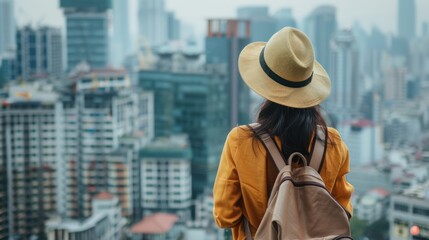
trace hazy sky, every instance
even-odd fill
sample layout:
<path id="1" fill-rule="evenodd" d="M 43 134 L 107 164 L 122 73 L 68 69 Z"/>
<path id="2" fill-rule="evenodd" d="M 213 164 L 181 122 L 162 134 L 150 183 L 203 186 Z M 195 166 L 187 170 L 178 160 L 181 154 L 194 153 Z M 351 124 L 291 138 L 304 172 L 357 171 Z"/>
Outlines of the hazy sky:
<path id="1" fill-rule="evenodd" d="M 205 20 L 214 17 L 235 17 L 237 7 L 249 5 L 253 6 L 258 5 L 269 5 L 271 14 L 282 8 L 289 7 L 293 9 L 293 14 L 300 23 L 313 9 L 322 4 L 334 4 L 337 8 L 337 16 L 340 27 L 348 27 L 352 25 L 354 21 L 358 20 L 365 29 L 369 30 L 372 25 L 376 25 L 383 31 L 387 33 L 396 33 L 397 0 L 289 0 L 285 1 L 277 0 L 166 0 L 167 9 L 175 12 L 179 19 L 191 25 L 193 25 L 197 32 L 203 32 L 205 28 Z M 15 0 L 15 7 L 18 24 L 21 25 L 29 23 L 36 24 L 38 23 L 56 26 L 64 26 L 64 20 L 62 12 L 59 8 L 59 0 Z M 429 22 L 429 14 L 426 13 L 429 8 L 429 0 L 417 0 L 417 32 L 421 32 L 421 22 Z M 131 9 L 136 10 L 136 0 L 129 0 L 133 3 Z M 135 30 L 135 23 L 132 24 Z"/>

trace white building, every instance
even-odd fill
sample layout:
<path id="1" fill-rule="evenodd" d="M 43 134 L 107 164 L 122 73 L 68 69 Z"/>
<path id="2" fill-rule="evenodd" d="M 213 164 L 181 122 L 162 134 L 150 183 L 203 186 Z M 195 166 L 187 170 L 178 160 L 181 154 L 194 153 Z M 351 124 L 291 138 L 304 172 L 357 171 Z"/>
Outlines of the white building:
<path id="1" fill-rule="evenodd" d="M 429 182 L 418 186 L 401 192 L 392 196 L 389 212 L 390 212 L 390 239 L 395 240 L 429 239 Z M 415 233 L 414 237 L 410 232 Z"/>
<path id="2" fill-rule="evenodd" d="M 119 178 L 110 178 L 113 171 L 121 171 L 119 168 L 130 169 L 131 162 L 125 153 L 121 161 L 115 154 L 120 145 L 120 139 L 125 136 L 130 136 L 134 134 L 145 134 L 149 139 L 153 134 L 153 116 L 152 95 L 130 87 L 126 72 L 110 69 L 105 69 L 86 72 L 75 72 L 73 78 L 77 91 L 68 91 L 62 94 L 65 108 L 65 119 L 64 123 L 65 129 L 66 158 L 67 176 L 67 216 L 74 218 L 90 217 L 91 213 L 90 199 L 101 191 L 109 190 L 111 180 L 128 179 L 132 175 L 128 172 Z M 120 203 L 128 209 L 133 208 L 129 204 L 131 200 L 119 197 Z M 125 193 L 132 191 L 127 187 L 122 189 Z M 120 165 L 114 164 L 117 161 Z M 112 171 L 105 170 L 110 168 Z"/>
<path id="3" fill-rule="evenodd" d="M 356 213 L 355 215 L 358 219 L 365 220 L 369 224 L 370 224 L 380 219 L 385 216 L 386 210 L 388 206 L 388 201 L 389 193 L 385 189 L 379 188 L 375 188 L 365 194 L 358 202 L 354 207 Z"/>
<path id="4" fill-rule="evenodd" d="M 168 15 L 166 11 L 165 4 L 165 0 L 139 0 L 138 15 L 139 37 L 140 41 L 142 41 L 144 46 L 157 47 L 163 45 L 167 41 L 168 33 L 168 29 L 167 25 Z"/>
<path id="5" fill-rule="evenodd" d="M 334 37 L 331 43 L 332 53 L 330 74 L 331 72 L 332 86 L 332 95 L 328 101 L 331 109 L 337 112 L 340 111 L 345 114 L 356 111 L 363 91 L 363 81 L 359 82 L 359 61 L 355 39 L 351 30 L 342 30 Z M 347 110 L 349 112 L 343 112 Z"/>
<path id="6" fill-rule="evenodd" d="M 380 126 L 376 125 L 372 121 L 368 120 L 357 120 L 343 123 L 339 126 L 339 130 L 343 139 L 347 145 L 349 150 L 350 158 L 350 162 L 351 166 L 356 166 L 374 163 L 382 159 L 383 155 L 383 144 Z"/>
<path id="7" fill-rule="evenodd" d="M 96 196 L 92 202 L 93 214 L 88 218 L 83 221 L 74 220 L 65 218 L 64 219 L 59 217 L 53 218 L 46 222 L 46 234 L 48 240 L 102 240 L 118 240 L 122 239 L 123 231 L 123 227 L 125 223 L 125 219 L 122 218 L 120 214 L 121 210 L 118 199 L 107 192 L 103 192 Z"/>
<path id="8" fill-rule="evenodd" d="M 16 28 L 14 10 L 14 0 L 0 0 L 0 57 L 4 53 L 11 50 L 15 50 L 16 40 L 15 41 L 16 35 Z"/>
<path id="9" fill-rule="evenodd" d="M 62 121 L 63 117 L 63 105 L 58 99 L 58 95 L 51 90 L 52 86 L 47 82 L 41 82 L 22 86 L 10 86 L 6 99 L 1 99 L 0 116 L 0 162 L 5 163 L 7 171 L 2 170 L 2 179 L 6 178 L 6 195 L 8 204 L 6 209 L 8 226 L 8 237 L 19 236 L 25 239 L 35 236 L 42 237 L 44 230 L 44 221 L 57 212 L 64 209 L 63 199 L 59 197 L 64 194 L 65 184 L 64 180 L 65 172 L 64 166 L 63 131 Z"/>
<path id="10" fill-rule="evenodd" d="M 161 138 L 156 140 L 152 143 L 142 149 L 140 153 L 141 165 L 141 178 L 143 215 L 161 211 L 173 212 L 178 215 L 181 221 L 186 221 L 190 219 L 190 208 L 192 203 L 191 199 L 192 195 L 191 168 L 191 149 L 186 135 L 178 135 L 168 138 Z"/>

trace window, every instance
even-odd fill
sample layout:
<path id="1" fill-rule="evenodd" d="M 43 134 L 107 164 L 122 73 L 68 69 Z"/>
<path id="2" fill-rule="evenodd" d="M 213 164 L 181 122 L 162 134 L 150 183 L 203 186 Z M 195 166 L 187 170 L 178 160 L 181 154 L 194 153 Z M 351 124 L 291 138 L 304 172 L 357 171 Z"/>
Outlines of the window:
<path id="1" fill-rule="evenodd" d="M 400 211 L 404 212 L 408 212 L 409 210 L 409 208 L 407 204 L 395 202 L 394 205 L 394 209 Z"/>
<path id="2" fill-rule="evenodd" d="M 429 208 L 413 207 L 413 214 L 415 214 L 423 216 L 429 217 Z"/>

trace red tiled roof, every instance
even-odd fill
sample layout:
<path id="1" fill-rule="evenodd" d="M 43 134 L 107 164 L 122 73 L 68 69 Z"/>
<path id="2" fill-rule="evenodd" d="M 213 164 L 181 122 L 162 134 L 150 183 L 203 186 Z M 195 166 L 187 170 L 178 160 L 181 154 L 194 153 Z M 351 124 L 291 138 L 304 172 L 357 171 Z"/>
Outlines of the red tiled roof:
<path id="1" fill-rule="evenodd" d="M 131 232 L 135 234 L 161 234 L 169 232 L 171 230 L 178 218 L 177 216 L 173 214 L 163 213 L 155 213 L 155 214 L 147 216 L 142 220 L 131 227 Z"/>
<path id="2" fill-rule="evenodd" d="M 113 195 L 108 192 L 100 192 L 99 194 L 95 196 L 95 199 L 104 200 L 108 200 L 113 199 Z"/>

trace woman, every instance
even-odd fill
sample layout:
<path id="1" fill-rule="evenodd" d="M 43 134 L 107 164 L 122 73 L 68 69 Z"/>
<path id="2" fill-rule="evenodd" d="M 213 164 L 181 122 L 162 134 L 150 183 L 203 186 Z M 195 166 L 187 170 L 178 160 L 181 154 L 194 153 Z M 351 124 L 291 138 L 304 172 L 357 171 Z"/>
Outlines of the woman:
<path id="1" fill-rule="evenodd" d="M 330 83 L 329 76 L 320 64 L 315 60 L 312 46 L 308 37 L 297 29 L 286 27 L 273 35 L 267 43 L 259 42 L 252 43 L 245 47 L 239 57 L 239 71 L 245 83 L 254 91 L 266 99 L 260 110 L 257 121 L 260 125 L 256 131 L 265 130 L 271 134 L 286 159 L 294 152 L 301 152 L 309 162 L 314 141 L 318 126 L 323 127 L 327 139 L 324 159 L 320 170 L 320 174 L 328 190 L 332 195 L 346 210 L 351 218 L 352 212 L 352 206 L 350 200 L 354 187 L 348 183 L 345 176 L 349 171 L 349 156 L 347 147 L 336 130 L 332 128 L 328 128 L 319 110 L 319 104 L 329 96 L 330 90 Z M 261 143 L 247 126 L 238 126 L 229 133 L 222 154 L 214 187 L 214 217 L 218 226 L 224 228 L 231 228 L 234 239 L 246 239 L 243 221 L 244 217 L 248 220 L 252 236 L 254 236 L 266 209 L 269 196 L 278 172 L 277 168 Z"/>

